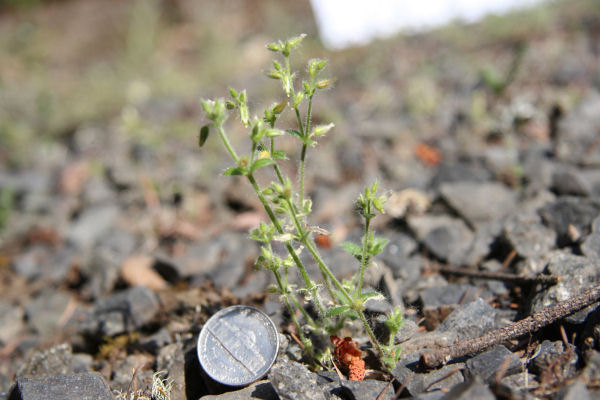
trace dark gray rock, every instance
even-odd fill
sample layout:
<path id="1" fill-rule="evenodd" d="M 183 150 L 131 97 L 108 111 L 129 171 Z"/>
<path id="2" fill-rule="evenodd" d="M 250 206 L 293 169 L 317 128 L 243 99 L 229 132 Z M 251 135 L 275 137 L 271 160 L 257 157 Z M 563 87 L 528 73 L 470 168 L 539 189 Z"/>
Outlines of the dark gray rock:
<path id="1" fill-rule="evenodd" d="M 581 380 L 576 380 L 576 381 L 561 389 L 558 393 L 555 398 L 557 400 L 590 400 L 598 397 L 592 397 L 592 394 L 588 390 L 586 384 Z"/>
<path id="2" fill-rule="evenodd" d="M 6 344 L 15 339 L 24 327 L 24 313 L 21 307 L 12 304 L 3 300 L 0 300 L 0 343 Z"/>
<path id="3" fill-rule="evenodd" d="M 120 210 L 114 205 L 100 205 L 86 208 L 83 212 L 71 226 L 67 236 L 67 240 L 78 248 L 87 249 L 94 245 L 111 227 L 116 220 Z"/>
<path id="4" fill-rule="evenodd" d="M 424 215 L 422 216 L 412 216 L 408 218 L 408 222 L 409 226 L 423 244 L 435 257 L 454 265 L 461 265 L 465 263 L 465 256 L 470 248 L 474 237 L 471 231 L 462 220 L 446 216 L 440 216 Z"/>
<path id="5" fill-rule="evenodd" d="M 165 346 L 172 342 L 171 337 L 169 332 L 167 328 L 162 328 L 153 334 L 140 340 L 140 346 L 145 350 L 153 354 L 157 354 L 160 349 Z"/>
<path id="6" fill-rule="evenodd" d="M 71 363 L 72 369 L 74 373 L 81 373 L 91 371 L 94 361 L 93 357 L 89 354 L 83 353 L 76 353 L 72 355 Z"/>
<path id="7" fill-rule="evenodd" d="M 555 145 L 555 155 L 561 160 L 574 163 L 581 163 L 598 165 L 600 158 L 600 153 L 595 145 L 600 129 L 600 116 L 597 111 L 600 107 L 600 92 L 591 89 L 579 104 L 559 121 L 558 130 L 558 136 Z"/>
<path id="8" fill-rule="evenodd" d="M 54 332 L 60 319 L 71 300 L 70 296 L 60 291 L 50 290 L 46 290 L 42 292 L 26 306 L 26 312 L 28 324 L 36 331 L 43 335 L 50 335 Z"/>
<path id="9" fill-rule="evenodd" d="M 531 308 L 532 313 L 538 312 L 547 307 L 558 303 L 576 295 L 586 289 L 596 284 L 600 281 L 600 260 L 587 258 L 560 251 L 556 251 L 549 255 L 549 262 L 547 268 L 547 273 L 562 278 L 557 284 L 546 288 L 541 288 L 532 299 Z M 584 309 L 565 318 L 568 323 L 579 324 L 584 322 L 590 312 L 596 308 L 595 304 Z"/>
<path id="10" fill-rule="evenodd" d="M 71 345 L 64 343 L 43 351 L 35 351 L 20 368 L 17 374 L 18 378 L 34 378 L 49 377 L 70 374 L 73 372 L 71 364 L 72 356 Z"/>
<path id="11" fill-rule="evenodd" d="M 126 392 L 131 383 L 134 378 L 133 371 L 135 368 L 136 372 L 135 378 L 142 382 L 151 382 L 153 373 L 151 367 L 154 361 L 154 357 L 143 353 L 129 355 L 124 359 L 113 363 L 110 381 L 110 385 L 112 389 L 122 392 Z"/>
<path id="12" fill-rule="evenodd" d="M 62 283 L 70 269 L 76 256 L 75 249 L 68 245 L 63 247 L 56 251 L 44 246 L 38 245 L 29 248 L 15 259 L 12 266 L 16 273 L 29 279 L 43 279 L 50 282 L 55 282 Z"/>
<path id="13" fill-rule="evenodd" d="M 180 398 L 186 398 L 185 350 L 182 342 L 172 343 L 161 348 L 156 359 L 156 368 L 160 371 L 167 371 L 169 378 L 173 383 L 171 395 L 173 399 Z M 201 375 L 197 374 L 195 378 L 196 380 L 200 380 Z"/>
<path id="14" fill-rule="evenodd" d="M 414 367 L 418 359 L 418 353 L 411 358 L 415 360 L 407 365 L 403 365 L 405 362 L 400 362 L 396 368 L 392 371 L 392 375 L 400 382 L 405 382 L 410 375 L 413 374 L 405 387 L 412 396 L 416 396 L 422 393 L 427 389 L 430 391 L 434 391 L 442 389 L 447 389 L 463 382 L 464 378 L 460 368 L 464 367 L 464 364 L 460 363 L 447 365 L 439 369 L 426 372 L 415 372 Z M 437 381 L 439 382 L 432 384 Z"/>
<path id="15" fill-rule="evenodd" d="M 597 351 L 589 351 L 584 354 L 585 366 L 581 373 L 581 377 L 587 382 L 594 381 L 600 379 L 600 353 Z"/>
<path id="16" fill-rule="evenodd" d="M 538 374 L 545 370 L 565 352 L 563 341 L 554 341 L 544 340 L 536 351 L 537 354 L 531 364 L 531 371 Z M 567 377 L 573 376 L 578 361 L 578 357 L 573 346 L 569 345 L 572 351 L 569 361 L 561 362 L 562 376 Z"/>
<path id="17" fill-rule="evenodd" d="M 433 330 L 461 303 L 468 302 L 477 297 L 488 297 L 492 294 L 488 291 L 481 292 L 482 290 L 472 285 L 464 283 L 453 283 L 442 286 L 436 286 L 426 289 L 421 292 L 420 298 L 423 308 L 423 313 L 426 319 L 426 323 L 429 330 Z"/>
<path id="18" fill-rule="evenodd" d="M 413 254 L 417 250 L 418 244 L 414 239 L 405 233 L 397 232 L 390 232 L 388 235 L 387 231 L 385 237 L 390 241 L 384 249 L 382 253 L 378 256 L 392 271 L 401 270 L 406 262 Z"/>
<path id="19" fill-rule="evenodd" d="M 561 247 L 572 243 L 572 238 L 570 237 L 569 226 L 571 225 L 580 233 L 584 235 L 588 233 L 591 223 L 600 214 L 600 200 L 587 198 L 561 197 L 555 201 L 544 206 L 538 212 L 542 218 L 543 222 L 557 233 L 557 244 Z"/>
<path id="20" fill-rule="evenodd" d="M 580 246 L 581 252 L 586 256 L 590 258 L 594 258 L 596 259 L 600 258 L 600 234 L 594 232 L 587 236 Z"/>
<path id="21" fill-rule="evenodd" d="M 90 261 L 83 266 L 82 271 L 84 275 L 88 276 L 91 293 L 94 298 L 110 293 L 113 289 L 119 278 L 121 267 L 126 258 L 132 254 L 137 244 L 137 239 L 132 233 L 118 229 L 113 229 L 98 239 L 98 242 L 91 252 Z"/>
<path id="22" fill-rule="evenodd" d="M 519 357 L 511 352 L 504 345 L 499 345 L 466 361 L 467 375 L 471 377 L 479 377 L 486 382 L 492 382 L 496 377 L 497 372 L 502 369 L 503 376 L 508 376 L 521 371 L 523 367 Z"/>
<path id="23" fill-rule="evenodd" d="M 207 395 L 200 398 L 202 400 L 246 400 L 250 399 L 263 400 L 278 400 L 280 399 L 270 382 L 266 380 L 260 380 L 242 389 L 224 393 L 219 395 Z"/>
<path id="24" fill-rule="evenodd" d="M 539 383 L 536 375 L 526 371 L 519 373 L 503 377 L 500 382 L 500 390 L 505 393 L 511 394 L 513 397 L 518 398 L 525 395 L 529 391 L 538 387 Z"/>
<path id="25" fill-rule="evenodd" d="M 490 330 L 497 328 L 496 315 L 496 310 L 479 297 L 477 299 L 469 303 L 461 305 L 453 310 L 448 316 L 436 329 L 436 331 L 447 331 L 456 332 L 459 340 L 476 337 Z"/>
<path id="26" fill-rule="evenodd" d="M 445 183 L 462 182 L 468 181 L 469 182 L 485 182 L 491 180 L 493 177 L 493 173 L 481 165 L 462 163 L 457 163 L 447 164 L 441 163 L 430 183 L 430 186 L 435 189 Z"/>
<path id="27" fill-rule="evenodd" d="M 496 396 L 491 391 L 488 386 L 484 384 L 478 379 L 471 379 L 453 387 L 443 398 L 449 400 L 495 400 Z"/>
<path id="28" fill-rule="evenodd" d="M 574 167 L 562 165 L 555 167 L 552 176 L 551 190 L 553 190 L 556 194 L 561 195 L 589 196 L 592 192 L 592 187 L 579 170 Z"/>
<path id="29" fill-rule="evenodd" d="M 80 330 L 84 333 L 103 336 L 113 336 L 122 333 L 140 329 L 152 320 L 159 311 L 160 303 L 158 298 L 149 288 L 142 286 L 137 286 L 107 297 L 98 299 L 89 313 L 87 318 L 81 323 Z"/>
<path id="30" fill-rule="evenodd" d="M 310 371 L 303 365 L 294 361 L 290 361 L 285 358 L 280 358 L 271 369 L 268 375 L 268 379 L 282 400 L 326 400 L 325 388 L 317 384 L 318 376 Z"/>
<path id="31" fill-rule="evenodd" d="M 556 234 L 554 230 L 550 229 L 542 224 L 538 215 L 532 214 L 520 214 L 508 219 L 504 226 L 503 232 L 503 236 L 512 248 L 516 251 L 518 255 L 524 258 L 538 258 L 542 256 L 555 246 L 556 240 Z"/>
<path id="32" fill-rule="evenodd" d="M 460 182 L 455 182 L 442 185 L 440 191 L 443 199 L 473 227 L 481 223 L 490 221 L 504 216 L 513 211 L 517 201 L 517 194 L 502 184 L 496 183 Z"/>
<path id="33" fill-rule="evenodd" d="M 19 378 L 16 383 L 15 387 L 9 396 L 9 400 L 70 400 L 74 399 L 85 400 L 113 400 L 111 391 L 108 385 L 99 373 L 95 372 L 88 372 L 84 373 L 40 378 Z"/>
<path id="34" fill-rule="evenodd" d="M 383 398 L 393 398 L 394 394 L 393 386 L 384 381 L 372 380 L 354 381 L 343 380 L 323 385 L 328 388 L 332 399 L 376 399 L 381 393 L 385 393 Z"/>

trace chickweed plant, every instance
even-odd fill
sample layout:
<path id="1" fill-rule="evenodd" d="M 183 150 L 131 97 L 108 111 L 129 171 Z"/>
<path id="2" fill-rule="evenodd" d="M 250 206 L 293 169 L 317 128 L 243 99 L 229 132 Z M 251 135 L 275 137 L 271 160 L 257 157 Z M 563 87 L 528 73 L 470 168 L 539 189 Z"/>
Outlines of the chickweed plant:
<path id="1" fill-rule="evenodd" d="M 329 354 L 327 350 L 317 349 L 310 336 L 338 333 L 348 320 L 360 320 L 387 370 L 392 370 L 402 350 L 394 344 L 393 338 L 404 323 L 401 309 L 397 308 L 388 317 L 386 323 L 390 335 L 387 343 L 379 343 L 364 313 L 366 300 L 383 297 L 379 292 L 364 291 L 364 276 L 374 257 L 384 249 L 387 240 L 375 236 L 371 226 L 372 219 L 383 210 L 386 196 L 378 194 L 378 182 L 373 183 L 358 197 L 357 206 L 364 220 L 364 234 L 360 244 L 345 242 L 341 246 L 358 260 L 357 271 L 350 280 L 339 280 L 331 271 L 319 253 L 307 220 L 311 212 L 312 203 L 305 193 L 305 168 L 308 149 L 316 146 L 317 140 L 334 128 L 333 124 L 310 126 L 314 96 L 320 91 L 332 85 L 333 79 L 320 77 L 328 62 L 323 59 L 312 59 L 308 61 L 305 79 L 299 82 L 298 74 L 290 68 L 290 54 L 299 46 L 306 35 L 302 34 L 287 40 L 268 44 L 267 49 L 277 54 L 280 59 L 273 61 L 268 77 L 280 81 L 285 98 L 265 109 L 262 116 L 252 116 L 249 109 L 246 90 L 229 89 L 231 99 L 201 100 L 202 106 L 209 123 L 200 128 L 199 145 L 203 146 L 211 130 L 216 131 L 235 165 L 223 171 L 225 176 L 246 176 L 271 222 L 261 224 L 250 232 L 250 237 L 263 245 L 256 263 L 257 268 L 266 268 L 274 274 L 276 284 L 268 289 L 278 294 L 288 310 L 295 325 L 306 356 L 313 362 L 324 363 Z M 294 183 L 282 171 L 279 165 L 287 159 L 285 152 L 277 149 L 277 139 L 285 135 L 290 135 L 297 139 L 301 148 L 298 163 L 298 182 Z M 243 125 L 247 128 L 250 141 L 249 154 L 241 155 L 233 148 L 224 126 L 230 112 L 236 112 Z M 299 256 L 303 250 L 310 254 L 320 269 L 320 277 L 310 276 Z M 286 108 L 294 114 L 297 125 L 291 129 L 279 128 L 276 123 Z M 272 183 L 262 188 L 255 177 L 258 173 L 271 175 Z M 289 282 L 289 273 L 299 273 L 301 284 L 297 286 Z M 287 254 L 278 254 L 274 248 L 274 242 L 283 243 Z M 315 313 L 309 313 L 306 307 L 310 302 Z"/>

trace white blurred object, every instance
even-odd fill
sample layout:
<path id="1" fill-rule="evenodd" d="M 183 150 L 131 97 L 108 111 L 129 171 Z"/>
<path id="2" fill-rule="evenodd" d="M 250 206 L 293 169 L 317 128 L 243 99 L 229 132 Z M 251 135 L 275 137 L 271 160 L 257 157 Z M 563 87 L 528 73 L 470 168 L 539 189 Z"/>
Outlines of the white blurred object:
<path id="1" fill-rule="evenodd" d="M 467 22 L 473 22 L 488 14 L 495 13 L 500 13 L 517 8 L 524 8 L 539 3 L 545 0 L 422 0 L 418 1 L 398 0 L 311 0 L 320 35 L 324 45 L 331 49 L 340 49 L 356 45 L 364 45 L 376 38 L 388 37 L 402 30 L 409 30 L 414 31 L 441 25 L 457 19 Z"/>

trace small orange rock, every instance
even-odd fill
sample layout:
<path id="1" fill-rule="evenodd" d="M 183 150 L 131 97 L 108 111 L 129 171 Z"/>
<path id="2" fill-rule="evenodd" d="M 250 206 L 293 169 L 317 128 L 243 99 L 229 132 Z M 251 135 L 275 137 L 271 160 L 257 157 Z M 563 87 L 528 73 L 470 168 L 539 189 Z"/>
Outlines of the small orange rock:
<path id="1" fill-rule="evenodd" d="M 121 269 L 121 275 L 124 281 L 128 283 L 131 286 L 135 286 L 140 285 L 145 286 L 153 290 L 162 290 L 167 288 L 167 282 L 152 267 L 154 260 L 152 257 L 145 255 L 134 255 L 125 260 Z"/>

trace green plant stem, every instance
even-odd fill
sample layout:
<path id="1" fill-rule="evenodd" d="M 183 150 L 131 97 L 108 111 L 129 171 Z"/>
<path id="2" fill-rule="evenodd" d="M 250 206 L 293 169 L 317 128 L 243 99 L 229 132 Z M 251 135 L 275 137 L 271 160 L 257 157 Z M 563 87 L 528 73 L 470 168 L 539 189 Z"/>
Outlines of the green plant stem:
<path id="1" fill-rule="evenodd" d="M 372 342 L 375 346 L 381 358 L 384 358 L 385 354 L 379 342 L 375 336 L 362 311 L 358 312 L 360 318 L 363 323 L 365 330 L 369 336 Z"/>
<path id="2" fill-rule="evenodd" d="M 313 300 L 322 316 L 325 314 L 324 309 L 320 301 L 316 295 L 316 288 L 312 281 L 311 281 L 306 269 L 293 248 L 289 242 L 286 242 L 285 245 L 288 252 L 291 256 L 298 268 L 301 274 L 307 288 L 307 290 L 313 294 Z M 284 232 L 277 218 L 266 200 L 262 194 L 253 174 L 249 173 L 247 176 L 256 194 L 279 234 L 283 234 Z"/>
<path id="3" fill-rule="evenodd" d="M 223 129 L 222 124 L 218 124 L 220 125 L 216 125 L 217 130 L 226 148 L 230 155 L 236 163 L 236 165 L 240 166 L 239 163 L 240 163 L 240 159 L 231 144 L 226 134 Z"/>
<path id="4" fill-rule="evenodd" d="M 273 165 L 274 169 L 277 175 L 278 179 L 281 184 L 285 183 L 284 182 L 283 176 L 279 167 L 277 163 L 276 163 L 274 164 Z M 274 152 L 274 138 L 271 138 L 270 143 L 270 154 L 272 155 Z M 273 128 L 274 126 L 272 123 L 271 127 Z"/>
<path id="5" fill-rule="evenodd" d="M 302 307 L 298 304 L 297 299 L 292 295 L 291 297 L 287 290 L 287 289 L 283 283 L 281 276 L 277 270 L 273 270 L 275 276 L 281 293 L 285 303 L 287 307 L 291 317 L 296 327 L 301 341 L 306 344 L 308 342 L 296 317 L 294 309 L 290 303 L 290 297 L 292 300 L 292 302 L 296 308 L 300 310 L 305 317 L 309 323 L 314 324 L 314 322 Z"/>
<path id="6" fill-rule="evenodd" d="M 364 273 L 368 265 L 368 259 L 367 255 L 368 251 L 369 237 L 370 223 L 371 217 L 365 217 L 365 233 L 363 246 L 361 258 L 361 263 L 359 273 L 359 280 L 358 284 L 356 288 L 356 298 L 359 298 L 362 292 L 364 281 Z M 370 201 L 368 201 L 367 210 L 366 215 L 370 215 Z"/>

